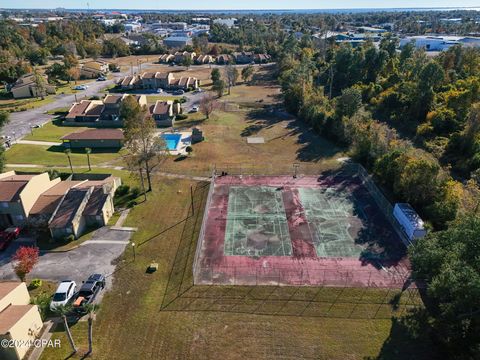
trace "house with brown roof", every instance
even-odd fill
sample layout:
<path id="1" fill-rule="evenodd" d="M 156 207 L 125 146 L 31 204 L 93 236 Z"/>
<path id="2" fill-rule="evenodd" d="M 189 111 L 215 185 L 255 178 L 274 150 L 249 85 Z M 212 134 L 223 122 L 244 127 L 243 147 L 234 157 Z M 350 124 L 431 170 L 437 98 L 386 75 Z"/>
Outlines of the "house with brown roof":
<path id="1" fill-rule="evenodd" d="M 100 100 L 82 100 L 78 103 L 74 103 L 65 117 L 65 121 L 72 122 L 89 122 L 89 123 L 98 121 L 102 112 L 104 108 L 104 103 Z"/>
<path id="2" fill-rule="evenodd" d="M 198 55 L 195 59 L 195 64 L 199 64 L 199 65 L 203 64 L 207 64 L 214 63 L 215 61 L 213 57 L 213 56 L 206 54 L 204 55 Z"/>
<path id="3" fill-rule="evenodd" d="M 140 79 L 135 88 L 148 89 L 181 89 L 185 90 L 198 88 L 199 82 L 197 78 L 191 77 L 186 77 L 187 80 L 179 81 L 182 79 L 176 79 L 172 72 L 146 72 L 141 74 L 139 78 Z M 117 86 L 123 89 L 124 88 L 123 84 L 126 80 L 128 84 L 127 77 L 123 77 L 117 82 Z"/>
<path id="4" fill-rule="evenodd" d="M 0 227 L 7 227 L 13 225 L 22 225 L 26 222 L 35 203 L 43 192 L 60 182 L 60 179 L 50 180 L 48 173 L 32 175 L 19 175 L 14 171 L 10 171 L 5 173 L 0 174 Z"/>
<path id="5" fill-rule="evenodd" d="M 48 77 L 45 75 L 41 75 L 44 80 L 44 91 L 39 91 L 37 83 L 35 80 L 35 75 L 32 73 L 21 76 L 10 89 L 10 91 L 15 99 L 20 98 L 25 98 L 45 96 L 49 94 L 55 94 L 55 86 L 48 84 Z"/>
<path id="6" fill-rule="evenodd" d="M 147 99 L 145 95 L 109 94 L 102 100 L 82 100 L 78 103 L 74 103 L 65 117 L 65 121 L 69 122 L 90 123 L 100 123 L 108 125 L 116 125 L 121 126 L 122 124 L 120 116 L 120 107 L 122 102 L 129 96 L 133 96 L 138 103 L 142 107 L 147 105 Z"/>
<path id="7" fill-rule="evenodd" d="M 120 149 L 123 145 L 124 136 L 122 130 L 118 129 L 88 129 L 83 131 L 70 133 L 61 138 L 64 146 L 73 149 L 83 149 L 87 148 L 96 149 Z"/>
<path id="8" fill-rule="evenodd" d="M 80 76 L 82 78 L 87 78 L 91 79 L 100 77 L 101 76 L 105 76 L 109 71 L 109 65 L 107 62 L 96 60 L 92 61 L 89 61 L 85 63 L 81 64 L 79 64 Z"/>
<path id="9" fill-rule="evenodd" d="M 171 54 L 164 54 L 159 57 L 159 63 L 170 63 L 174 61 L 175 59 L 175 55 Z"/>
<path id="10" fill-rule="evenodd" d="M 174 53 L 175 59 L 175 63 L 179 64 L 183 63 L 186 58 L 188 58 L 193 61 L 195 59 L 196 55 L 196 53 L 194 52 L 183 51 L 183 52 L 178 51 Z"/>
<path id="11" fill-rule="evenodd" d="M 25 358 L 29 348 L 28 346 L 21 346 L 22 343 L 27 343 L 34 340 L 40 335 L 43 324 L 38 307 L 39 306 L 30 304 L 30 297 L 25 282 L 0 282 L 0 342 L 7 341 L 15 346 L 0 346 L 0 359 L 5 360 L 20 360 Z"/>
<path id="12" fill-rule="evenodd" d="M 174 125 L 175 116 L 181 113 L 181 107 L 179 103 L 175 103 L 172 101 L 165 101 L 157 100 L 155 104 L 149 107 L 150 113 L 152 117 L 156 122 L 157 126 L 164 127 L 170 127 Z"/>
<path id="13" fill-rule="evenodd" d="M 83 181 L 68 190 L 52 215 L 48 225 L 52 238 L 57 239 L 62 239 L 71 235 L 77 238 L 81 236 L 88 227 L 100 227 L 106 225 L 114 212 L 113 196 L 117 188 L 121 183 L 121 179 L 111 176 L 107 176 L 99 180 L 91 180 Z"/>
<path id="14" fill-rule="evenodd" d="M 247 52 L 243 51 L 241 52 L 235 52 L 233 53 L 233 57 L 235 61 L 235 63 L 240 64 L 247 64 L 253 62 L 254 62 L 255 58 L 254 57 L 254 53 L 252 52 Z"/>
<path id="15" fill-rule="evenodd" d="M 233 62 L 233 58 L 232 55 L 226 54 L 221 54 L 217 56 L 216 60 L 217 64 L 222 65 L 224 65 L 229 64 Z"/>

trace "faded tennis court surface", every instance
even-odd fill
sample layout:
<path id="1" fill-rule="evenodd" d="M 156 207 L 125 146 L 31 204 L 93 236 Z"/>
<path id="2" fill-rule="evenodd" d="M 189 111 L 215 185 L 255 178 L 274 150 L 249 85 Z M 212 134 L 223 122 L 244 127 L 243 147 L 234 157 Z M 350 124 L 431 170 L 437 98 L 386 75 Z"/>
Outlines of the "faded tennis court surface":
<path id="1" fill-rule="evenodd" d="M 214 179 L 198 246 L 194 268 L 194 276 L 196 284 L 220 284 L 263 285 L 270 284 L 291 285 L 372 286 L 396 286 L 408 276 L 409 272 L 403 258 L 404 248 L 400 240 L 360 178 L 354 174 L 337 172 L 318 176 L 303 176 L 296 178 L 288 176 L 219 176 Z"/>

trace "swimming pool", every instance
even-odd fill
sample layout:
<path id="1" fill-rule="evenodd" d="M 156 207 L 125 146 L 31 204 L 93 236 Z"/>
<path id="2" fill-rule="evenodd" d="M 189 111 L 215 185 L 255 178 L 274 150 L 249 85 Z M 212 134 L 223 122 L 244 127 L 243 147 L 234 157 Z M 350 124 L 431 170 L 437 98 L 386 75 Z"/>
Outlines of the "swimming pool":
<path id="1" fill-rule="evenodd" d="M 172 151 L 172 150 L 176 150 L 182 136 L 181 134 L 162 134 L 162 139 L 165 141 L 167 150 Z"/>

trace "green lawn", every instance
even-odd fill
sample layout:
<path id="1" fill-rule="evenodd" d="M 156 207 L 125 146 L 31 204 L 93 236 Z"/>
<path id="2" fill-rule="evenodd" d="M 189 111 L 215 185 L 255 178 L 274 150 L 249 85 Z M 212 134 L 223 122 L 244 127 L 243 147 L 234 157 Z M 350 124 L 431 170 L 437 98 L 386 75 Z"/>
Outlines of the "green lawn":
<path id="1" fill-rule="evenodd" d="M 184 180 L 157 178 L 147 201 L 132 208 L 125 225 L 139 227 L 132 239 L 137 245 L 135 262 L 130 246 L 119 260 L 112 291 L 106 293 L 94 325 L 94 348 L 93 359 L 245 359 L 364 359 L 368 358 L 395 359 L 430 359 L 427 340 L 415 341 L 407 337 L 395 318 L 400 312 L 387 302 L 396 296 L 397 291 L 329 288 L 261 287 L 191 287 L 191 266 L 205 201 L 207 185 Z M 46 348 L 42 359 L 64 359 L 71 354 L 66 337 L 60 325 L 53 337 L 62 340 L 62 349 Z M 72 358 L 79 359 L 87 349 L 87 329 L 85 321 L 72 326 L 73 335 L 81 351 Z M 195 216 L 189 213 L 190 185 L 194 185 Z M 150 262 L 156 262 L 160 265 L 157 273 L 149 274 L 145 271 Z M 308 304 L 307 298 L 316 293 L 316 305 Z M 407 300 L 402 296 L 397 302 L 404 305 Z"/>
<path id="2" fill-rule="evenodd" d="M 0 99 L 0 111 L 9 111 L 13 112 L 24 111 L 42 106 L 52 102 L 55 95 L 49 95 L 42 100 L 41 98 L 14 99 Z"/>
<path id="3" fill-rule="evenodd" d="M 49 122 L 40 128 L 36 128 L 32 129 L 32 132 L 24 137 L 25 140 L 44 141 L 57 142 L 61 142 L 60 138 L 73 132 L 77 132 L 82 131 L 87 129 L 87 127 L 73 127 L 61 126 L 57 125 L 52 122 Z"/>
<path id="4" fill-rule="evenodd" d="M 23 144 L 14 144 L 6 153 L 6 163 L 17 164 L 34 164 L 46 166 L 52 166 L 69 167 L 67 156 L 63 151 L 63 146 L 46 146 Z M 120 150 L 119 152 L 92 152 L 90 155 L 90 160 L 92 165 L 96 165 L 112 161 L 121 158 L 122 154 L 124 154 L 124 150 Z M 75 150 L 70 155 L 73 166 L 87 166 L 87 157 L 84 152 Z"/>

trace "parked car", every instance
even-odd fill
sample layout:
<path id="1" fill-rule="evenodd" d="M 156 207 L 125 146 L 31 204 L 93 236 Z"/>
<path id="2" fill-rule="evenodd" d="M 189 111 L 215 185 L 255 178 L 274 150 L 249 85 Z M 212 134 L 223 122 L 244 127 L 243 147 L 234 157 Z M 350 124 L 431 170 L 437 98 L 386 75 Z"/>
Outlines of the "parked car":
<path id="1" fill-rule="evenodd" d="M 97 81 L 105 81 L 108 79 L 106 77 L 102 76 L 101 76 L 97 78 Z"/>
<path id="2" fill-rule="evenodd" d="M 183 90 L 177 90 L 173 92 L 173 95 L 182 95 L 186 92 Z"/>
<path id="3" fill-rule="evenodd" d="M 199 111 L 199 107 L 198 106 L 194 106 L 192 107 L 190 112 L 195 113 Z"/>
<path id="4" fill-rule="evenodd" d="M 77 85 L 73 87 L 73 90 L 85 90 L 89 87 L 86 85 Z"/>
<path id="5" fill-rule="evenodd" d="M 156 93 L 163 93 L 163 89 L 160 88 L 156 90 Z"/>
<path id="6" fill-rule="evenodd" d="M 104 289 L 106 283 L 104 275 L 98 274 L 92 274 L 82 285 L 78 293 L 76 298 L 73 302 L 73 307 L 76 312 L 81 313 L 84 311 L 84 305 L 92 303 L 102 289 Z"/>
<path id="7" fill-rule="evenodd" d="M 114 73 L 119 73 L 121 71 L 119 67 L 115 68 L 111 71 Z"/>
<path id="8" fill-rule="evenodd" d="M 0 251 L 6 250 L 13 240 L 17 238 L 20 232 L 20 228 L 16 227 L 9 227 L 0 233 Z"/>
<path id="9" fill-rule="evenodd" d="M 68 280 L 64 280 L 59 284 L 50 304 L 50 310 L 53 311 L 59 306 L 66 305 L 73 299 L 76 292 L 76 285 L 75 281 Z"/>

